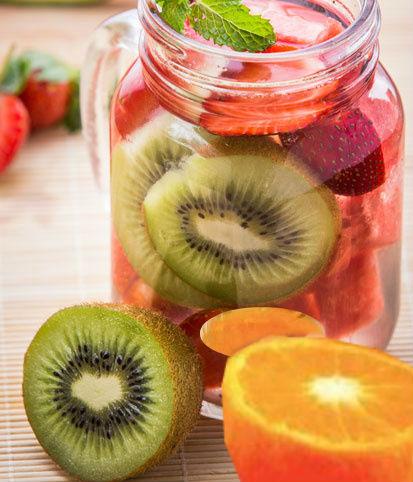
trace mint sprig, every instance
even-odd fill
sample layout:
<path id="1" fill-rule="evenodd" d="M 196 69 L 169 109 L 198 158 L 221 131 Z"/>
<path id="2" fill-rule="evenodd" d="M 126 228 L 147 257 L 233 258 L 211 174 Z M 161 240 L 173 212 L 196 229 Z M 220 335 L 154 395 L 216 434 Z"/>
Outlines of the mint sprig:
<path id="1" fill-rule="evenodd" d="M 183 31 L 185 20 L 189 19 L 191 25 L 195 31 L 208 40 L 212 39 L 219 46 L 227 45 L 237 51 L 243 51 L 258 52 L 266 49 L 276 41 L 276 36 L 271 23 L 260 15 L 252 15 L 247 7 L 242 4 L 242 0 L 186 0 L 158 0 L 160 15 L 166 23 L 179 32 Z"/>
<path id="2" fill-rule="evenodd" d="M 157 3 L 161 10 L 161 15 L 164 21 L 168 24 L 175 30 L 182 33 L 184 27 L 184 23 L 186 19 L 189 14 L 190 6 L 188 0 L 158 0 Z"/>

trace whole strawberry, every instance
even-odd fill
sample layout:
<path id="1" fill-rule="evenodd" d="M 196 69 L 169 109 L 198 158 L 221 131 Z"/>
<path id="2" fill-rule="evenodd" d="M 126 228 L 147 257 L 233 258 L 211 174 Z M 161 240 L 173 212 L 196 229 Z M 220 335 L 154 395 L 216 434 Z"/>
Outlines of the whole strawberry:
<path id="1" fill-rule="evenodd" d="M 14 95 L 0 94 L 0 173 L 4 171 L 11 162 L 18 151 L 26 139 L 29 132 L 29 116 L 27 111 L 21 100 Z"/>
<path id="2" fill-rule="evenodd" d="M 332 119 L 318 121 L 303 129 L 287 134 L 280 134 L 282 143 L 307 164 L 309 168 L 315 172 L 320 180 L 326 184 L 334 193 L 342 195 L 353 196 L 361 195 L 377 188 L 385 182 L 385 167 L 380 139 L 373 123 L 357 108 L 349 112 L 345 112 Z"/>
<path id="3" fill-rule="evenodd" d="M 17 56 L 11 55 L 3 70 L 2 80 L 0 84 L 0 91 L 6 92 L 20 96 L 29 113 L 32 129 L 46 128 L 57 124 L 62 123 L 71 131 L 77 130 L 80 126 L 79 97 L 79 75 L 78 71 L 69 67 L 52 56 L 39 52 L 29 51 Z"/>

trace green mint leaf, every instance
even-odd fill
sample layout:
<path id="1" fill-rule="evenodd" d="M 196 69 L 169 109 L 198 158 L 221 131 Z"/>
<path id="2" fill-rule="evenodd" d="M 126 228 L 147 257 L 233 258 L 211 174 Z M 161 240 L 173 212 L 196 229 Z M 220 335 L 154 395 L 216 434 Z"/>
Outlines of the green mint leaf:
<path id="1" fill-rule="evenodd" d="M 78 71 L 72 71 L 72 77 L 71 81 L 72 91 L 70 100 L 68 108 L 63 121 L 64 126 L 71 132 L 75 132 L 81 128 L 80 101 L 80 75 Z"/>
<path id="2" fill-rule="evenodd" d="M 241 4 L 241 0 L 194 0 L 190 12 L 190 21 L 193 28 L 207 40 L 212 39 L 216 44 L 229 46 L 238 51 L 247 51 L 256 52 L 264 50 L 275 42 L 275 34 L 272 26 L 268 20 L 258 15 L 252 15 L 247 7 Z"/>
<path id="3" fill-rule="evenodd" d="M 6 60 L 4 67 L 0 73 L 0 92 L 11 94 L 18 95 L 23 91 L 31 71 L 30 62 L 25 59 L 18 57 L 13 57 L 11 53 Z"/>
<path id="4" fill-rule="evenodd" d="M 189 13 L 189 0 L 158 0 L 157 4 L 159 8 L 159 14 L 161 18 L 175 30 L 182 33 L 184 27 L 184 23 Z"/>

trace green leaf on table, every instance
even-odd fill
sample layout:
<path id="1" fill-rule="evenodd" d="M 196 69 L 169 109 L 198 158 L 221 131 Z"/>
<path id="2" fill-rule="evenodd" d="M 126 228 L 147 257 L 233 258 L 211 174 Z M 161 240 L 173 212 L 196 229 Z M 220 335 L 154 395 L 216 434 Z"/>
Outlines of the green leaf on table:
<path id="1" fill-rule="evenodd" d="M 159 8 L 159 13 L 162 19 L 175 30 L 182 33 L 185 21 L 189 13 L 189 0 L 158 0 L 157 4 Z"/>
<path id="2" fill-rule="evenodd" d="M 81 128 L 80 101 L 80 76 L 79 71 L 73 71 L 72 76 L 71 82 L 72 88 L 71 96 L 67 111 L 63 121 L 64 126 L 71 132 L 75 132 Z"/>
<path id="3" fill-rule="evenodd" d="M 26 59 L 19 57 L 13 57 L 12 51 L 7 58 L 0 73 L 0 91 L 8 94 L 19 95 L 24 88 L 31 71 L 30 62 Z"/>
<path id="4" fill-rule="evenodd" d="M 31 72 L 36 73 L 36 80 L 54 83 L 60 83 L 69 81 L 71 79 L 72 69 L 62 62 L 61 62 L 52 55 L 36 51 L 26 51 L 19 57 L 29 63 L 31 68 Z"/>
<path id="5" fill-rule="evenodd" d="M 275 33 L 271 24 L 268 20 L 258 15 L 252 15 L 247 7 L 241 4 L 241 0 L 195 0 L 191 6 L 190 17 L 190 21 L 193 28 L 207 40 L 212 39 L 216 44 L 229 46 L 238 51 L 247 51 L 256 52 L 264 50 L 276 41 Z"/>

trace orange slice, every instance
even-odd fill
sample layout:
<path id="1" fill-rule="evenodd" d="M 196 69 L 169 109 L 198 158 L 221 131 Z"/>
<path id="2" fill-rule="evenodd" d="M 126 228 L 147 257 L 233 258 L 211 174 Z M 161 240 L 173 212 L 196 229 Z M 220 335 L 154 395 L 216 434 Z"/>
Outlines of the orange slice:
<path id="1" fill-rule="evenodd" d="M 378 351 L 327 339 L 295 338 L 270 338 L 254 344 L 239 352 L 228 360 L 223 383 L 223 396 L 225 440 L 242 482 L 413 482 L 413 368 L 390 356 Z"/>
<path id="2" fill-rule="evenodd" d="M 311 335 L 322 336 L 324 332 L 322 325 L 314 319 L 300 312 L 281 308 L 261 307 L 230 310 L 220 314 L 210 319 L 202 326 L 200 334 L 201 339 L 206 346 L 219 353 L 230 356 L 239 350 L 263 338 L 270 336 L 286 336 L 299 337 Z"/>

